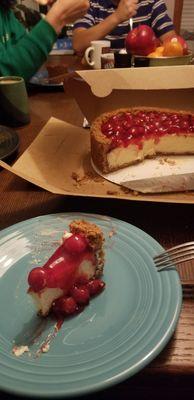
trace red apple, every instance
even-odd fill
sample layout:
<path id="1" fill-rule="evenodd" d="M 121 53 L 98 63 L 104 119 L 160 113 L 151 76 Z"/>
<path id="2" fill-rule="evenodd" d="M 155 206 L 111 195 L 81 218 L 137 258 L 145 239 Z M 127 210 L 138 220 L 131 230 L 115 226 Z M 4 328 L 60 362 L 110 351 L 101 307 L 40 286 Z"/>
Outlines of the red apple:
<path id="1" fill-rule="evenodd" d="M 131 31 L 128 34 L 126 38 L 126 48 L 127 52 L 132 54 L 146 56 L 151 53 L 154 52 L 157 46 L 157 39 L 152 29 L 152 28 L 147 25 L 139 25 L 139 26 L 135 28 Z"/>
<path id="2" fill-rule="evenodd" d="M 183 49 L 183 55 L 187 55 L 189 52 L 188 46 L 186 41 L 180 36 L 179 35 L 175 35 L 171 37 L 170 38 L 165 40 L 165 43 L 172 40 L 172 39 L 176 38 L 181 45 Z"/>

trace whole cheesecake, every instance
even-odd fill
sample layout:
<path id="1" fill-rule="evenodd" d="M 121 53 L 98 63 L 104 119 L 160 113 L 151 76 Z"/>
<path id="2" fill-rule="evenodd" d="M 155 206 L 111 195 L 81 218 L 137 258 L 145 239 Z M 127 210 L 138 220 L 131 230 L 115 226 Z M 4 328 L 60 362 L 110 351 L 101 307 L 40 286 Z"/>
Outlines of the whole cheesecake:
<path id="1" fill-rule="evenodd" d="M 98 117 L 93 123 L 91 127 L 91 153 L 92 159 L 95 165 L 101 172 L 106 173 L 115 171 L 141 161 L 149 157 L 153 157 L 158 154 L 163 155 L 194 154 L 194 114 L 182 111 L 175 111 L 167 109 L 142 107 L 136 108 L 120 109 L 105 113 Z"/>
<path id="2" fill-rule="evenodd" d="M 69 315 L 79 310 L 79 308 L 85 306 L 89 301 L 90 297 L 101 292 L 105 285 L 100 278 L 103 273 L 104 261 L 104 252 L 103 248 L 104 242 L 104 238 L 103 233 L 97 225 L 84 220 L 75 220 L 70 223 L 70 231 L 65 231 L 62 239 L 62 243 L 42 267 L 36 267 L 31 270 L 28 276 L 28 281 L 29 287 L 28 292 L 32 297 L 39 315 L 44 316 L 48 315 L 50 311 L 64 315 Z"/>

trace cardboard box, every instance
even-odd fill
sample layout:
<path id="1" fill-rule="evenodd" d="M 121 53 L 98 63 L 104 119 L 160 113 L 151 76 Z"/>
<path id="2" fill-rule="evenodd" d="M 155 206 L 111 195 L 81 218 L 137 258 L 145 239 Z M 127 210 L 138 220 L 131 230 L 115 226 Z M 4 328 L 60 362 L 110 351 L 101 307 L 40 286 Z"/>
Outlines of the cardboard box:
<path id="1" fill-rule="evenodd" d="M 75 98 L 81 110 L 90 123 L 96 117 L 102 113 L 124 107 L 134 107 L 143 106 L 167 108 L 178 110 L 186 110 L 194 112 L 194 65 L 188 65 L 184 66 L 156 67 L 137 68 L 121 69 L 91 70 L 77 71 L 77 76 L 68 81 L 68 89 Z"/>
<path id="2" fill-rule="evenodd" d="M 72 79 L 69 83 L 69 89 L 74 96 L 82 112 L 90 123 L 99 115 L 104 112 L 115 110 L 120 108 L 144 106 L 166 108 L 177 110 L 181 110 L 194 112 L 194 65 L 189 65 L 185 66 L 181 66 L 138 68 L 101 70 L 77 71 L 79 77 Z M 167 156 L 163 158 L 159 157 L 152 160 L 146 160 L 136 165 L 121 170 L 112 174 L 103 175 L 94 167 L 105 179 L 131 189 L 146 193 L 152 193 L 190 190 L 194 189 L 194 156 L 176 157 Z"/>
<path id="3" fill-rule="evenodd" d="M 42 188 L 56 194 L 76 196 L 123 199 L 127 200 L 175 203 L 194 203 L 194 192 L 171 193 L 159 194 L 143 194 L 132 191 L 124 187 L 111 182 L 98 175 L 91 167 L 90 150 L 90 140 L 89 131 L 54 118 L 51 118 L 31 144 L 12 166 L 0 160 L 0 166 L 6 169 L 12 173 Z"/>
<path id="4" fill-rule="evenodd" d="M 185 174 L 190 175 L 189 179 L 183 176 L 181 192 L 141 194 L 137 192 L 139 182 L 135 181 L 135 187 L 130 190 L 130 185 L 116 185 L 113 180 L 108 180 L 97 174 L 91 165 L 90 152 L 90 137 L 89 130 L 81 128 L 63 121 L 51 118 L 30 146 L 12 166 L 0 160 L 0 165 L 16 175 L 53 193 L 78 196 L 123 199 L 127 200 L 175 203 L 194 203 L 194 191 L 186 191 L 193 188 L 188 184 L 194 184 L 194 156 L 185 167 Z M 105 111 L 123 107 L 144 105 L 165 107 L 194 111 L 194 66 L 180 66 L 178 67 L 164 67 L 121 70 L 78 71 L 75 77 L 70 79 L 66 88 L 74 95 L 83 113 L 90 122 L 98 115 Z M 145 181 L 147 186 L 152 183 L 145 179 L 140 185 L 145 188 Z"/>

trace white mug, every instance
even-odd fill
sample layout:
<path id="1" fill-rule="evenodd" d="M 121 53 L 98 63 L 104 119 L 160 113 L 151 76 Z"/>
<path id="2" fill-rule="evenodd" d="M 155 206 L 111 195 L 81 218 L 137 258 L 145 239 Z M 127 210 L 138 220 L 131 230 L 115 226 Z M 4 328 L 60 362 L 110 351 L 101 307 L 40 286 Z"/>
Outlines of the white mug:
<path id="1" fill-rule="evenodd" d="M 91 41 L 91 46 L 86 49 L 85 54 L 85 58 L 88 64 L 94 68 L 95 69 L 101 69 L 101 55 L 105 53 L 108 53 L 110 49 L 110 41 L 104 40 L 99 40 L 95 41 Z"/>

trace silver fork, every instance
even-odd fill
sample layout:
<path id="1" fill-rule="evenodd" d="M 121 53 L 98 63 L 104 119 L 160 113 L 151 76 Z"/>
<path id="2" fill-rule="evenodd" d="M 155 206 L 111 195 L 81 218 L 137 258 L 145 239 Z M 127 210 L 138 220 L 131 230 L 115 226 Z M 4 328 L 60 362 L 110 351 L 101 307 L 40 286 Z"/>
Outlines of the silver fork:
<path id="1" fill-rule="evenodd" d="M 190 261 L 190 260 L 194 259 L 194 243 L 193 241 L 191 242 L 187 242 L 180 245 L 175 246 L 161 253 L 153 258 L 154 262 L 155 265 L 158 271 L 169 268 L 174 267 L 175 265 Z"/>
<path id="2" fill-rule="evenodd" d="M 134 30 L 133 29 L 133 19 L 132 16 L 129 20 L 129 23 L 130 31 Z"/>
<path id="3" fill-rule="evenodd" d="M 194 300 L 194 262 L 191 261 L 194 259 L 194 242 L 188 242 L 181 245 L 175 246 L 169 249 L 154 257 L 154 262 L 156 267 L 158 271 L 172 267 L 176 267 L 177 271 L 179 274 L 183 292 L 183 299 L 190 299 Z"/>

